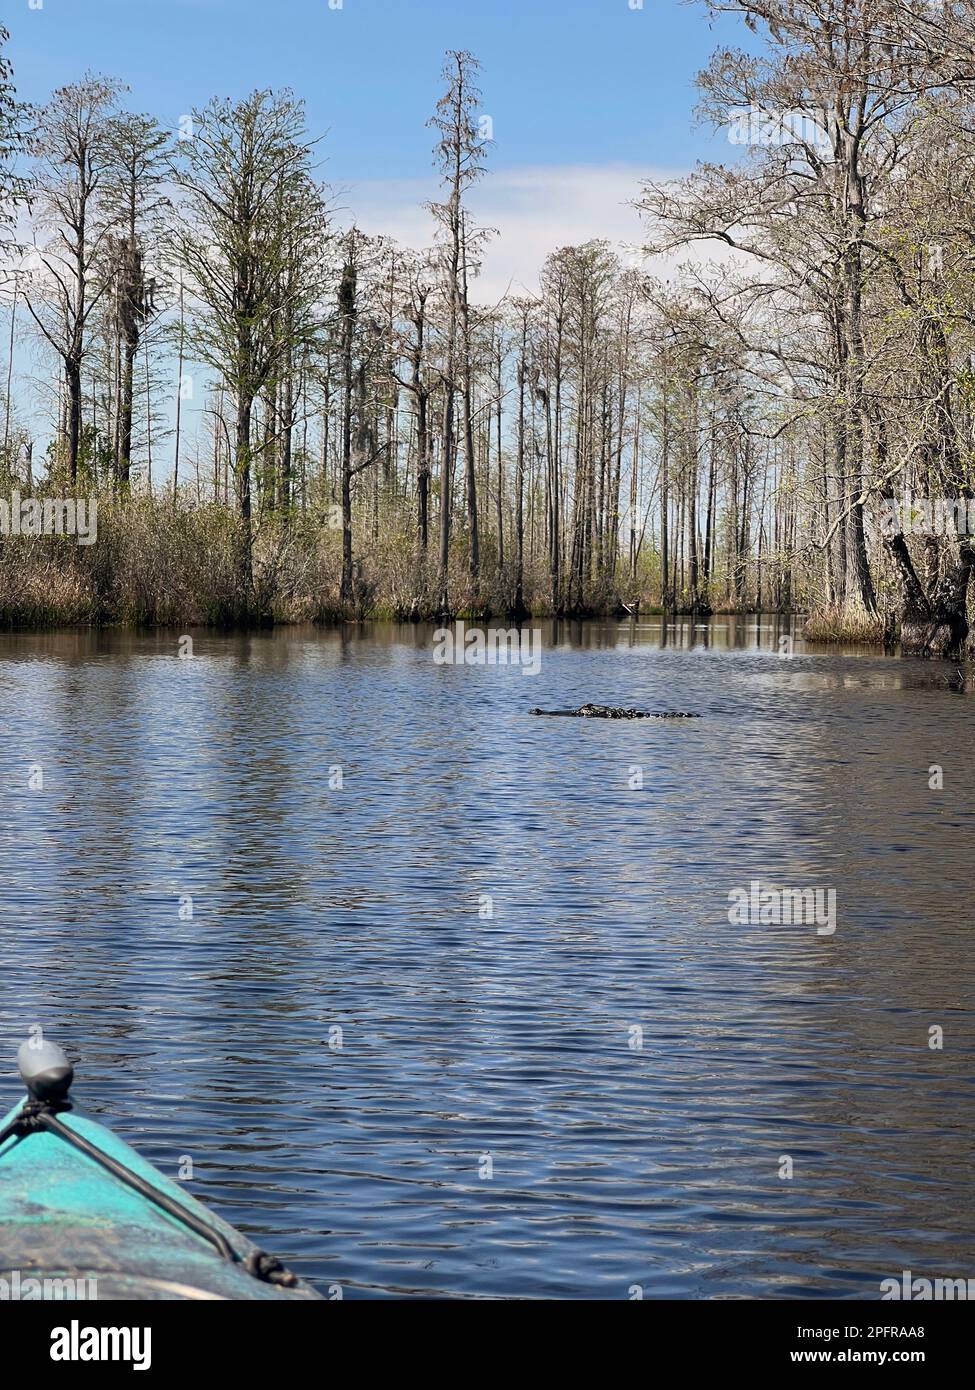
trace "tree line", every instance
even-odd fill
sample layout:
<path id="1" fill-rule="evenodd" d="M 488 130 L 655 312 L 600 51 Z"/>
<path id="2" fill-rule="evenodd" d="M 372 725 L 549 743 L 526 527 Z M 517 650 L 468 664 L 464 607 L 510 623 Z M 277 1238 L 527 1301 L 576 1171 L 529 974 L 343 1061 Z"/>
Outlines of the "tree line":
<path id="1" fill-rule="evenodd" d="M 763 39 L 758 54 L 722 48 L 698 79 L 702 115 L 716 127 L 744 130 L 742 157 L 633 191 L 646 223 L 645 258 L 624 257 L 605 240 L 555 248 L 540 269 L 537 288 L 485 306 L 476 296 L 479 267 L 494 231 L 475 222 L 470 190 L 487 172 L 492 146 L 474 56 L 448 53 L 430 126 L 441 191 L 429 209 L 437 235 L 426 251 L 336 225 L 302 102 L 287 90 L 211 102 L 168 133 L 152 117 L 127 111 L 122 85 L 90 74 L 26 117 L 5 64 L 0 75 L 0 163 L 7 248 L 3 286 L 10 324 L 2 466 L 9 485 L 96 489 L 111 500 L 113 525 L 147 506 L 201 521 L 195 536 L 224 557 L 230 617 L 262 616 L 288 596 L 316 595 L 315 612 L 582 614 L 654 606 L 681 611 L 814 608 L 822 631 L 901 638 L 916 650 L 957 655 L 966 640 L 972 539 L 876 525 L 876 506 L 899 495 L 970 497 L 975 286 L 970 210 L 972 4 L 878 0 L 743 0 L 707 7 L 740 15 Z M 35 458 L 36 415 L 11 398 L 15 345 L 28 338 L 57 369 L 46 381 L 50 444 Z M 677 274 L 653 274 L 657 253 L 688 257 Z"/>

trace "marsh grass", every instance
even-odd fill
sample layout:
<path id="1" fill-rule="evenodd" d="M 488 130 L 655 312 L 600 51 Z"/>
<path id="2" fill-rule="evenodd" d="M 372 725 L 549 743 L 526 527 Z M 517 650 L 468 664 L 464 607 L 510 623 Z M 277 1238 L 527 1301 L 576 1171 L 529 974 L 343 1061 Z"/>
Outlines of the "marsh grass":
<path id="1" fill-rule="evenodd" d="M 883 645 L 889 634 L 889 624 L 882 614 L 869 614 L 863 609 L 847 609 L 840 605 L 833 605 L 813 611 L 805 623 L 802 634 L 806 641 L 819 644 L 843 643 Z"/>
<path id="2" fill-rule="evenodd" d="M 314 511 L 255 516 L 253 530 L 253 590 L 243 594 L 237 581 L 238 518 L 221 503 L 199 503 L 183 494 L 114 496 L 110 492 L 97 497 L 97 541 L 88 547 L 62 536 L 8 536 L 0 538 L 0 628 L 43 629 L 91 625 L 139 627 L 192 626 L 232 627 L 306 623 L 332 624 L 353 620 L 434 621 L 443 617 L 435 543 L 424 557 L 418 554 L 415 531 L 408 521 L 387 522 L 373 531 L 357 528 L 353 592 L 346 602 L 340 597 L 341 533 Z M 466 538 L 461 531 L 452 546 L 447 580 L 450 616 L 471 621 L 516 620 L 517 574 L 510 554 L 501 563 L 490 538 L 482 548 L 481 573 L 476 582 L 469 573 Z M 554 616 L 548 568 L 544 562 L 528 561 L 522 577 L 522 618 Z M 625 616 L 618 587 L 605 580 L 573 595 L 573 617 Z M 641 601 L 641 613 L 657 612 L 660 608 Z M 843 640 L 841 634 L 811 640 Z"/>
<path id="3" fill-rule="evenodd" d="M 312 513 L 255 517 L 253 532 L 253 592 L 241 593 L 236 577 L 235 558 L 239 521 L 220 504 L 188 505 L 183 497 L 134 495 L 121 500 L 109 494 L 98 498 L 97 540 L 90 546 L 79 545 L 73 537 L 20 535 L 0 538 L 0 628 L 37 629 L 83 625 L 164 626 L 250 626 L 312 622 L 327 624 L 356 619 L 432 620 L 440 616 L 439 586 L 434 553 L 421 561 L 410 529 L 386 531 L 371 537 L 355 567 L 352 599 L 340 599 L 341 535 Z M 452 552 L 448 580 L 452 614 L 474 618 L 507 615 L 514 590 L 514 573 L 509 565 L 500 570 L 490 555 L 478 585 L 468 575 L 462 538 Z M 526 598 L 545 610 L 544 575 L 525 572 Z"/>

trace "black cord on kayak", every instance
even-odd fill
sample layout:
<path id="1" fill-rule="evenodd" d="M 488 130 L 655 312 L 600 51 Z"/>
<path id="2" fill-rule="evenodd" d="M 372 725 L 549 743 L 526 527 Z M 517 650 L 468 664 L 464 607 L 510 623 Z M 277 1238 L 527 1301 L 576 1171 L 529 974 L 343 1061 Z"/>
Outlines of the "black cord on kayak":
<path id="1" fill-rule="evenodd" d="M 167 1195 L 108 1155 L 63 1123 L 51 1109 L 45 1107 L 37 1116 L 38 1123 L 92 1159 L 114 1176 L 210 1242 L 225 1259 L 233 1263 L 238 1262 L 238 1256 L 224 1236 L 177 1201 Z"/>
<path id="2" fill-rule="evenodd" d="M 22 1124 L 22 1111 L 13 1120 L 0 1130 L 0 1147 L 12 1137 L 21 1135 L 24 1132 Z"/>
<path id="3" fill-rule="evenodd" d="M 0 1133 L 0 1146 L 12 1135 L 24 1136 L 40 1128 L 48 1130 L 86 1155 L 115 1177 L 211 1243 L 222 1257 L 231 1263 L 240 1264 L 251 1275 L 260 1281 L 290 1287 L 298 1283 L 297 1277 L 275 1258 L 260 1251 L 254 1251 L 242 1260 L 224 1236 L 177 1201 L 128 1169 L 58 1119 L 58 1110 L 71 1108 L 66 1102 L 27 1101 L 15 1118 Z"/>

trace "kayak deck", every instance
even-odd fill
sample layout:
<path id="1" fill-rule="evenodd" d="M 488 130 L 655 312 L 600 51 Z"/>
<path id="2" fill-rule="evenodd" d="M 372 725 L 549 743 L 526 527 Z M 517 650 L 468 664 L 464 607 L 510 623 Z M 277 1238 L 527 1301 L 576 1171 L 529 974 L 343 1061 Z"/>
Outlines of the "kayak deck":
<path id="1" fill-rule="evenodd" d="M 0 1147 L 0 1276 L 8 1281 L 16 1271 L 23 1287 L 27 1280 L 93 1280 L 97 1292 L 81 1292 L 80 1296 L 104 1299 L 208 1299 L 307 1300 L 321 1297 L 302 1280 L 288 1288 L 260 1281 L 238 1263 L 222 1258 L 205 1239 L 52 1132 L 40 1130 L 21 1137 L 10 1137 Z M 59 1115 L 60 1122 L 221 1234 L 242 1260 L 258 1248 L 160 1172 L 103 1125 L 73 1109 Z M 0 1125 L 13 1121 L 21 1108 L 19 1104 Z M 23 1297 L 43 1297 L 24 1289 Z"/>

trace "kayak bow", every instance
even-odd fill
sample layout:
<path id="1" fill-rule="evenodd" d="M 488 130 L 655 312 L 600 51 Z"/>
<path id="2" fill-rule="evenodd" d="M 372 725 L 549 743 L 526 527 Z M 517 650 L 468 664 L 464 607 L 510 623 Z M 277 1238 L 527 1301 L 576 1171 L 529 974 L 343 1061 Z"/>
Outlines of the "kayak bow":
<path id="1" fill-rule="evenodd" d="M 29 1096 L 0 1122 L 0 1280 L 25 1290 L 21 1297 L 94 1297 L 104 1300 L 206 1299 L 315 1300 L 321 1295 L 167 1178 L 103 1125 L 77 1112 L 68 1097 L 73 1071 L 63 1052 L 52 1043 L 23 1043 L 17 1058 Z"/>

